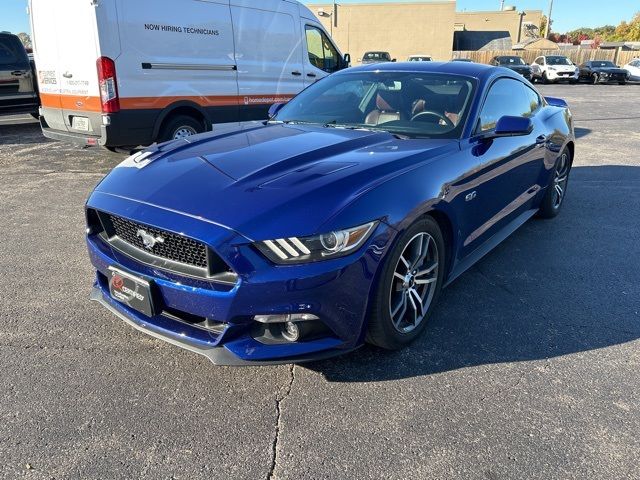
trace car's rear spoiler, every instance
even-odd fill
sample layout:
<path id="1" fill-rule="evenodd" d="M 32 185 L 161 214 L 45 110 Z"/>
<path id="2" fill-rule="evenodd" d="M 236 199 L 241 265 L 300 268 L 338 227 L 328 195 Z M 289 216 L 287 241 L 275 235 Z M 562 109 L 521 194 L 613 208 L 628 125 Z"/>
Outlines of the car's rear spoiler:
<path id="1" fill-rule="evenodd" d="M 568 108 L 568 106 L 567 102 L 563 99 L 555 97 L 544 97 L 547 103 L 551 106 L 553 106 L 563 108 Z"/>

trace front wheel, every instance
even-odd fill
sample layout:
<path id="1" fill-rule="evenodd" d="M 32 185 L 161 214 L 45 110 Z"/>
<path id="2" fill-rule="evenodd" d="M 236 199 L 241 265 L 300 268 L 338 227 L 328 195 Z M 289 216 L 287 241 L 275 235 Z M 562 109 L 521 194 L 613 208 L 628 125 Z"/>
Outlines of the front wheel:
<path id="1" fill-rule="evenodd" d="M 559 157 L 554 168 L 553 176 L 547 188 L 537 215 L 542 218 L 553 218 L 558 215 L 565 199 L 572 162 L 569 151 L 565 148 Z"/>
<path id="2" fill-rule="evenodd" d="M 401 235 L 385 264 L 380 275 L 371 307 L 367 337 L 367 342 L 383 348 L 393 350 L 402 348 L 417 338 L 423 331 L 438 299 L 442 286 L 446 263 L 445 247 L 443 237 L 439 227 L 433 218 L 427 216 L 417 221 Z"/>
<path id="3" fill-rule="evenodd" d="M 617 83 L 620 85 L 626 85 L 626 81 L 621 81 Z"/>

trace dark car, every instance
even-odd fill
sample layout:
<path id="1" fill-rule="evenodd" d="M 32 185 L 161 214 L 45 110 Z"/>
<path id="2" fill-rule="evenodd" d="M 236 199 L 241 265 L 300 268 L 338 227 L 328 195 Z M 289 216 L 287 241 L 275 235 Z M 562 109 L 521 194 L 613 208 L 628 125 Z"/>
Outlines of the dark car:
<path id="1" fill-rule="evenodd" d="M 526 79 L 531 80 L 531 68 L 521 57 L 517 56 L 494 56 L 490 63 L 491 65 L 505 67 L 510 69 L 521 75 Z"/>
<path id="2" fill-rule="evenodd" d="M 612 61 L 597 60 L 593 61 L 588 61 L 580 65 L 579 81 L 587 81 L 594 84 L 607 83 L 617 83 L 622 85 L 626 84 L 629 74 L 626 70 L 616 66 Z"/>
<path id="3" fill-rule="evenodd" d="M 17 36 L 6 32 L 0 32 L 0 115 L 26 113 L 37 117 L 39 102 L 32 65 L 23 45 Z"/>
<path id="4" fill-rule="evenodd" d="M 394 59 L 392 60 L 389 52 L 379 51 L 371 51 L 365 53 L 362 58 L 362 64 L 372 64 L 386 62 L 391 62 L 396 60 Z"/>
<path id="5" fill-rule="evenodd" d="M 98 185 L 86 204 L 88 250 L 96 272 L 92 299 L 141 331 L 224 364 L 289 363 L 321 358 L 354 350 L 366 341 L 391 350 L 404 347 L 426 330 L 441 290 L 534 215 L 550 218 L 559 214 L 565 197 L 575 148 L 572 116 L 564 100 L 542 97 L 527 81 L 511 70 L 473 63 L 410 62 L 369 65 L 343 70 L 315 83 L 287 103 L 272 106 L 269 121 L 243 125 L 154 146 L 125 160 Z M 552 235 L 556 229 L 537 226 L 536 231 Z"/>

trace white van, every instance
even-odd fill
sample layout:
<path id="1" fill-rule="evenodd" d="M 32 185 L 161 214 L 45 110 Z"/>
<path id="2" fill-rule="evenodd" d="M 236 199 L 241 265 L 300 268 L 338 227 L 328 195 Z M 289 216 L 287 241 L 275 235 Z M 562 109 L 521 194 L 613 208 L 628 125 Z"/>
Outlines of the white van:
<path id="1" fill-rule="evenodd" d="M 182 137 L 209 130 L 214 124 L 265 119 L 270 104 L 286 101 L 311 83 L 349 65 L 349 54 L 343 57 L 320 23 L 308 8 L 293 0 L 112 0 L 30 0 L 29 7 L 42 107 L 40 121 L 46 137 L 87 145 L 101 145 L 109 148 L 138 146 Z"/>

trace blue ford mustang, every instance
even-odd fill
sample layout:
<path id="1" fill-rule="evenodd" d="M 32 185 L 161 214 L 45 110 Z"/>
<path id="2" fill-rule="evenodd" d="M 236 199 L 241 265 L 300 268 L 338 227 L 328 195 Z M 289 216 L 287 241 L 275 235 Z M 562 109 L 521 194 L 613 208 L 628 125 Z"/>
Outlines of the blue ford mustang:
<path id="1" fill-rule="evenodd" d="M 139 330 L 205 356 L 218 364 L 297 362 L 348 352 L 367 342 L 389 349 L 402 348 L 423 332 L 442 289 L 532 216 L 556 217 L 563 203 L 575 150 L 572 116 L 564 100 L 541 97 L 528 81 L 508 69 L 468 63 L 414 63 L 388 63 L 349 69 L 321 80 L 284 105 L 273 105 L 269 120 L 224 133 L 215 132 L 152 147 L 125 160 L 98 185 L 86 205 L 88 250 L 97 275 L 92 298 Z"/>

